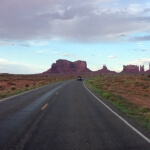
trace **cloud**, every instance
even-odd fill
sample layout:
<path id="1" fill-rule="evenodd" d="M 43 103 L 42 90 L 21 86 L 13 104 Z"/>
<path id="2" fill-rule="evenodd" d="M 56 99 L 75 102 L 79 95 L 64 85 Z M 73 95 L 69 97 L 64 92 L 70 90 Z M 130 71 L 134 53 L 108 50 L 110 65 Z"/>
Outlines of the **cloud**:
<path id="1" fill-rule="evenodd" d="M 0 46 L 15 46 L 15 44 L 10 42 L 2 42 L 4 41 L 0 42 Z"/>
<path id="2" fill-rule="evenodd" d="M 31 40 L 33 41 L 28 41 L 28 45 L 41 46 L 49 44 L 48 43 L 48 41 L 43 41 L 45 40 L 39 41 L 35 41 Z"/>
<path id="3" fill-rule="evenodd" d="M 113 55 L 107 57 L 111 59 L 112 59 L 117 57 Z"/>
<path id="4" fill-rule="evenodd" d="M 139 58 L 137 59 L 136 59 L 132 61 L 125 63 L 126 64 L 138 65 L 147 64 L 150 62 L 150 58 Z"/>
<path id="5" fill-rule="evenodd" d="M 15 43 L 5 41 L 0 41 L 0 46 L 16 46 L 18 45 Z M 18 44 L 20 46 L 26 47 L 30 47 L 30 45 L 26 44 Z"/>
<path id="6" fill-rule="evenodd" d="M 6 64 L 17 64 L 17 62 L 11 62 L 6 59 L 2 58 L 0 58 L 0 63 L 1 65 Z"/>
<path id="7" fill-rule="evenodd" d="M 19 74 L 32 74 L 41 73 L 46 70 L 47 70 L 47 67 L 45 66 L 40 66 L 25 64 L 20 62 L 10 61 L 3 58 L 0 58 L 0 66 L 1 70 L 0 68 L 0 73 L 4 73 Z"/>
<path id="8" fill-rule="evenodd" d="M 141 51 L 146 52 L 144 51 L 148 51 L 148 49 L 142 49 Z"/>
<path id="9" fill-rule="evenodd" d="M 136 60 L 135 61 L 135 62 L 144 64 L 148 64 L 150 62 L 150 58 L 140 58 Z"/>
<path id="10" fill-rule="evenodd" d="M 61 54 L 61 56 L 66 57 L 74 57 L 74 54 L 66 53 L 65 54 Z"/>
<path id="11" fill-rule="evenodd" d="M 135 37 L 130 40 L 132 41 L 150 41 L 150 35 L 145 35 L 147 36 Z"/>
<path id="12" fill-rule="evenodd" d="M 143 47 L 144 44 L 142 42 L 138 42 L 137 44 L 139 47 Z"/>
<path id="13" fill-rule="evenodd" d="M 134 14 L 138 14 L 143 12 L 143 9 L 142 4 L 136 3 L 134 4 L 130 4 L 127 9 L 128 13 L 134 15 Z"/>
<path id="14" fill-rule="evenodd" d="M 65 57 L 74 57 L 75 58 L 77 56 L 71 53 L 66 53 L 57 51 L 53 51 L 52 53 L 58 56 Z"/>
<path id="15" fill-rule="evenodd" d="M 106 3 L 110 5 L 116 3 L 116 0 L 93 0 L 95 1 L 87 0 L 64 0 L 43 0 L 24 0 L 6 0 L 1 3 L 0 8 L 0 39 L 17 40 L 22 40 L 49 39 L 55 39 L 59 38 L 65 40 L 71 40 L 83 42 L 104 41 L 108 41 L 122 39 L 124 34 L 126 36 L 136 32 L 140 32 L 150 30 L 150 20 L 147 16 L 148 9 L 148 5 L 141 4 L 131 4 L 122 8 L 105 8 Z"/>
<path id="16" fill-rule="evenodd" d="M 30 47 L 30 45 L 26 44 L 20 44 L 20 46 L 26 47 Z"/>

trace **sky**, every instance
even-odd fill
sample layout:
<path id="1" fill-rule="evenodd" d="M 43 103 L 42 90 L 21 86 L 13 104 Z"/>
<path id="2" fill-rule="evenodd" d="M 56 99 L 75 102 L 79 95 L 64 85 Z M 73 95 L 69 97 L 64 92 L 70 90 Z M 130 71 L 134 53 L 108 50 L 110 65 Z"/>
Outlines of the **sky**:
<path id="1" fill-rule="evenodd" d="M 148 66 L 150 61 L 150 0 L 10 0 L 0 0 L 0 73 L 25 74 L 30 74 L 41 73 L 49 69 L 56 60 L 61 59 L 72 61 L 82 60 L 87 62 L 87 67 L 93 71 L 101 69 L 103 65 L 107 65 L 108 69 L 119 72 L 123 69 L 123 65 L 127 65 L 131 64 L 136 65 L 145 65 L 145 70 L 149 70 Z"/>

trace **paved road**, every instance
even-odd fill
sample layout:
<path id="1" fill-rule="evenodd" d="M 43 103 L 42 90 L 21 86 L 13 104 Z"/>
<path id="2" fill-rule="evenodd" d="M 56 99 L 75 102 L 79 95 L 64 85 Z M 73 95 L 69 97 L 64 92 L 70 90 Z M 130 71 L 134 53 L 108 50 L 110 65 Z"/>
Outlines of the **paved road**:
<path id="1" fill-rule="evenodd" d="M 150 143 L 138 134 L 115 115 L 102 104 L 85 89 L 83 82 L 71 81 L 67 81 L 47 86 L 7 100 L 0 102 L 0 149 L 13 150 L 150 150 Z"/>

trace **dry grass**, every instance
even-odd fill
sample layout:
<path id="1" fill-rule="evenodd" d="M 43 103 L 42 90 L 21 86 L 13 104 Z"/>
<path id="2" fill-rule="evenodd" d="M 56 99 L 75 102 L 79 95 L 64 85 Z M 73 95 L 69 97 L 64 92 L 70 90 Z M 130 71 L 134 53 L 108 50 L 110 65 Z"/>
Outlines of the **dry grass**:
<path id="1" fill-rule="evenodd" d="M 95 79 L 96 81 L 96 86 L 115 95 L 120 95 L 124 98 L 133 103 L 139 106 L 146 107 L 150 108 L 150 79 L 148 75 L 106 75 L 108 76 L 104 75 L 106 76 L 100 76 Z"/>

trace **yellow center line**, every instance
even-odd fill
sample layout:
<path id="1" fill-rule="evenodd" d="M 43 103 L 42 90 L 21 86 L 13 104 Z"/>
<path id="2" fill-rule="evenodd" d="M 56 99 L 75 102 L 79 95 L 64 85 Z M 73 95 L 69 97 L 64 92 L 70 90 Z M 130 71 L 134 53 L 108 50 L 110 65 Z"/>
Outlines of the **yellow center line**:
<path id="1" fill-rule="evenodd" d="M 46 103 L 41 109 L 42 111 L 45 110 L 48 105 L 48 103 Z"/>

